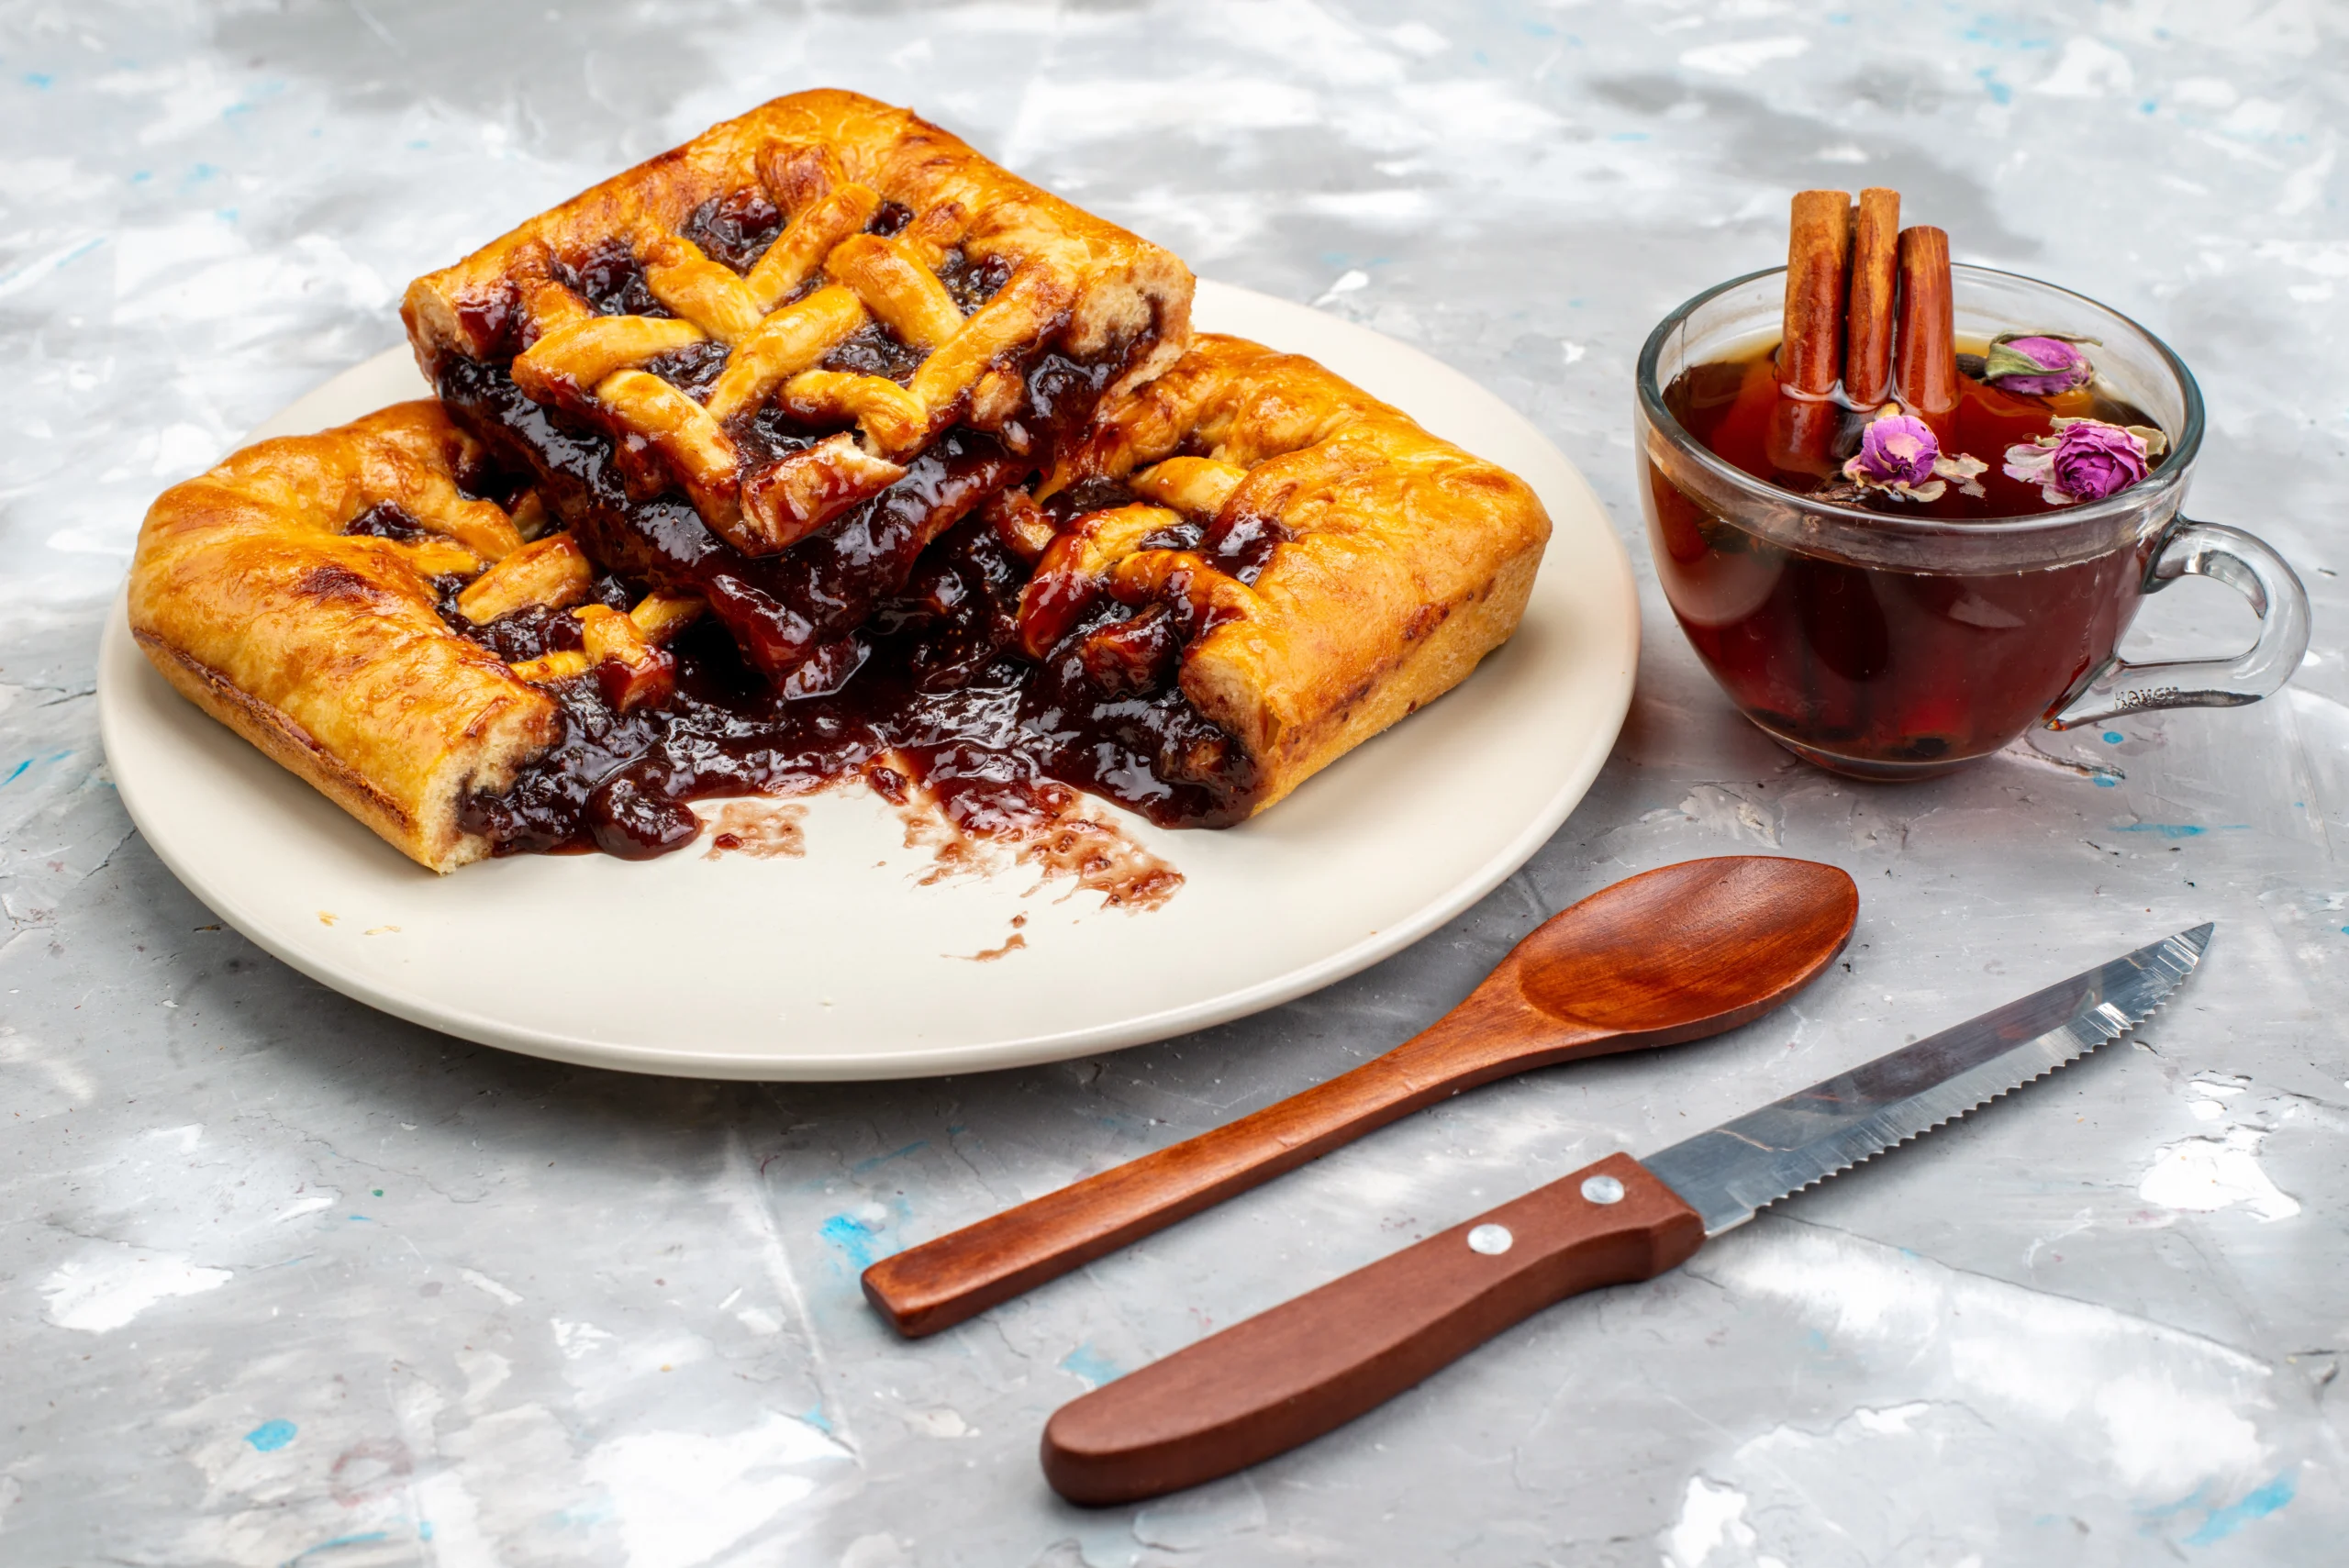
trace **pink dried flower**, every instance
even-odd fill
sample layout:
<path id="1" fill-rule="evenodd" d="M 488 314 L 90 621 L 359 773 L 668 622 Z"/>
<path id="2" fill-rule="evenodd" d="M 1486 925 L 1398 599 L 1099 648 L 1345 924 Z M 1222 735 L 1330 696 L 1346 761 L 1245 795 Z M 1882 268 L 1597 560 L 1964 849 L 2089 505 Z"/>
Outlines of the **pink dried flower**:
<path id="1" fill-rule="evenodd" d="M 1940 500 L 1950 479 L 1957 481 L 1963 493 L 1978 495 L 1983 493 L 1976 478 L 1987 465 L 1969 456 L 1944 456 L 1933 431 L 1922 419 L 1890 410 L 1865 426 L 1860 450 L 1842 466 L 1842 476 L 1863 486 L 1881 490 L 1901 498 L 1927 502 Z"/>
<path id="2" fill-rule="evenodd" d="M 2003 335 L 1993 340 L 1986 359 L 1983 380 L 2007 392 L 2035 395 L 2054 395 L 2088 384 L 2096 374 L 2092 361 L 2075 345 L 2098 343 L 2094 339 L 2060 334 Z"/>
<path id="3" fill-rule="evenodd" d="M 1861 484 L 1915 486 L 1932 478 L 1934 462 L 1940 455 L 1938 439 L 1928 425 L 1914 417 L 1895 413 L 1874 419 L 1864 429 L 1860 450 L 1844 467 L 1845 476 Z"/>
<path id="4" fill-rule="evenodd" d="M 2057 417 L 2055 432 L 2008 449 L 2004 471 L 2010 478 L 2041 484 L 2043 497 L 2052 505 L 2063 506 L 2104 499 L 2145 479 L 2153 462 L 2166 451 L 2166 437 L 2150 427 L 2122 427 L 2094 419 Z"/>

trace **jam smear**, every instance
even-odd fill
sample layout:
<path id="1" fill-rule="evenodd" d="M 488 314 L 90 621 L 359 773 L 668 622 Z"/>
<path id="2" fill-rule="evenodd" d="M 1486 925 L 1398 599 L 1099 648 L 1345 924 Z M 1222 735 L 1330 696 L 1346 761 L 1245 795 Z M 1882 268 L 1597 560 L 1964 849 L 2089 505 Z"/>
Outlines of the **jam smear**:
<path id="1" fill-rule="evenodd" d="M 705 858 L 717 859 L 731 852 L 756 858 L 800 858 L 806 853 L 803 826 L 806 814 L 804 806 L 762 798 L 728 800 L 708 822 L 710 847 Z"/>
<path id="2" fill-rule="evenodd" d="M 549 686 L 564 718 L 564 738 L 499 794 L 472 793 L 460 805 L 461 826 L 489 838 L 497 854 L 596 850 L 634 860 L 671 852 L 694 841 L 702 828 L 688 802 L 723 796 L 792 796 L 860 779 L 930 828 L 928 845 L 947 869 L 978 869 L 996 848 L 1048 877 L 1068 877 L 1123 907 L 1153 907 L 1180 879 L 1084 808 L 1079 789 L 1130 807 L 1163 826 L 1223 826 L 1248 814 L 1253 770 L 1230 762 L 1238 749 L 1173 690 L 1108 697 L 1086 683 L 1072 638 L 1043 668 L 1008 654 L 1022 567 L 976 518 L 957 527 L 924 561 L 927 593 L 893 599 L 855 640 L 865 655 L 854 680 L 826 695 L 791 698 L 749 668 L 722 628 L 705 618 L 671 644 L 678 664 L 677 695 L 662 707 L 614 712 L 589 675 Z M 462 631 L 511 659 L 577 645 L 576 621 L 566 613 L 523 611 Z M 1190 771 L 1169 781 L 1152 775 L 1170 755 Z M 1226 761 L 1220 772 L 1197 761 L 1210 755 Z"/>
<path id="3" fill-rule="evenodd" d="M 906 847 L 927 851 L 934 860 L 932 869 L 918 880 L 925 887 L 964 877 L 986 877 L 1015 867 L 1032 871 L 1038 879 L 1032 893 L 1058 881 L 1074 884 L 1062 898 L 1086 892 L 1100 896 L 1103 906 L 1138 912 L 1162 907 L 1184 884 L 1182 873 L 1129 837 L 1117 823 L 1088 811 L 1076 791 L 1047 784 L 1015 812 L 1000 812 L 975 828 L 945 815 L 909 780 L 907 798 L 896 804 L 906 826 Z M 1027 944 L 1017 936 L 998 954 Z"/>

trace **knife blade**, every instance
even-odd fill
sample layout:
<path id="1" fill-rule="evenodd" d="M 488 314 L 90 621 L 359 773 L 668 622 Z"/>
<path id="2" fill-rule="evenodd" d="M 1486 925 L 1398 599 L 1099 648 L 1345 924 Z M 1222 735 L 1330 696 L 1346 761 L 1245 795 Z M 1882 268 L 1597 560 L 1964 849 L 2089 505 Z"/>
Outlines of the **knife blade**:
<path id="1" fill-rule="evenodd" d="M 1047 1480 L 1067 1500 L 1090 1506 L 1129 1502 L 1197 1485 L 1285 1451 L 1372 1409 L 1529 1315 L 1577 1292 L 1652 1277 L 1687 1260 L 1707 1239 L 1749 1220 L 1754 1212 L 2046 1074 L 2144 1021 L 2198 964 L 2215 929 L 2209 922 L 2132 951 L 1698 1134 L 1641 1161 L 1620 1152 L 1222 1331 L 1063 1406 L 1045 1427 L 1041 1455 Z"/>
<path id="2" fill-rule="evenodd" d="M 2206 923 L 2082 973 L 1686 1140 L 1640 1162 L 1702 1216 L 1708 1238 L 1748 1220 L 1759 1207 L 1787 1196 L 2056 1069 L 2142 1022 L 2198 962 L 2214 928 Z"/>

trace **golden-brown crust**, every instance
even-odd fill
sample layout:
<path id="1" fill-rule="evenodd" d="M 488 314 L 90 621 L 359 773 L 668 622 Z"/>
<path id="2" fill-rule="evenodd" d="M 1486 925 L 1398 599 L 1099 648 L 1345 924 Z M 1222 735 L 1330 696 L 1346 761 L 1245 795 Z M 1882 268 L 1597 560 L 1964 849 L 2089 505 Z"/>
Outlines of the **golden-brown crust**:
<path id="1" fill-rule="evenodd" d="M 430 577 L 473 575 L 521 543 L 511 521 L 495 504 L 463 497 L 453 480 L 467 443 L 434 403 L 400 404 L 331 432 L 262 442 L 161 495 L 146 517 L 129 577 L 129 617 L 140 648 L 175 688 L 425 866 L 442 873 L 489 852 L 488 841 L 458 828 L 457 805 L 467 788 L 504 789 L 518 767 L 559 739 L 562 721 L 552 699 L 518 679 L 490 651 L 456 634 L 440 616 Z M 382 503 L 395 504 L 427 532 L 412 541 L 341 532 L 357 517 Z"/>
<path id="2" fill-rule="evenodd" d="M 1345 751 L 1454 686 L 1518 627 L 1551 528 L 1544 508 L 1523 481 L 1448 442 L 1309 360 L 1230 337 L 1201 334 L 1182 360 L 1152 383 L 1103 406 L 1085 443 L 1060 465 L 1053 484 L 1108 478 L 1176 507 L 1198 496 L 1210 541 L 1271 523 L 1279 540 L 1247 584 L 1188 551 L 1134 550 L 1110 564 L 1095 541 L 1085 562 L 1107 591 L 1130 603 L 1182 601 L 1198 632 L 1181 656 L 1179 685 L 1195 708 L 1239 741 L 1258 768 L 1254 811 L 1271 806 Z"/>
<path id="3" fill-rule="evenodd" d="M 562 402 L 660 450 L 709 527 L 740 544 L 758 532 L 737 528 L 744 483 L 722 422 L 779 394 L 824 417 L 860 424 L 874 457 L 900 462 L 957 421 L 999 430 L 1019 448 L 1019 366 L 1047 346 L 1080 359 L 1126 354 L 1114 391 L 1140 384 L 1174 361 L 1188 340 L 1192 276 L 1174 255 L 1019 179 L 913 113 L 841 90 L 817 90 L 776 98 L 535 217 L 458 263 L 416 280 L 402 308 L 421 367 L 435 381 L 446 356 L 513 361 L 516 384 L 536 400 Z M 745 275 L 709 260 L 678 232 L 704 203 L 763 190 L 787 218 L 785 228 Z M 673 319 L 598 317 L 565 279 L 615 241 L 628 248 Z M 679 394 L 659 401 L 636 368 L 682 335 L 727 344 L 734 357 L 703 406 Z M 870 317 L 927 355 L 907 385 L 814 369 L 834 345 Z M 964 318 L 932 272 L 952 252 L 1008 272 L 995 294 Z M 913 214 L 898 235 L 862 232 L 879 203 L 896 203 Z M 803 299 L 796 294 L 821 271 L 830 281 Z"/>

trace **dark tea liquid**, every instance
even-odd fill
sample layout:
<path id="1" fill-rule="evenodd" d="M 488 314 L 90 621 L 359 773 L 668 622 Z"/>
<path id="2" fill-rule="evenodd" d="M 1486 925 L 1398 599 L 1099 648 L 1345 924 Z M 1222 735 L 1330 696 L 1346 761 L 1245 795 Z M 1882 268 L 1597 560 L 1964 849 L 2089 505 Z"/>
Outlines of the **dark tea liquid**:
<path id="1" fill-rule="evenodd" d="M 2109 657 L 2136 611 L 2154 540 L 2071 565 L 1992 574 L 1941 574 L 1858 565 L 1785 548 L 1718 516 L 1680 491 L 1650 462 L 1656 563 L 1668 598 L 1690 641 L 1742 711 L 1793 751 L 1840 771 L 1887 778 L 1925 776 L 1996 750 L 2022 731 Z M 2007 448 L 2051 431 L 2053 416 L 2089 417 L 2121 425 L 2155 423 L 2140 410 L 2085 390 L 2048 398 L 2009 395 L 1962 376 L 1959 406 L 1930 420 L 1946 455 L 1971 454 L 1987 464 L 1978 499 L 1950 484 L 1940 501 L 1920 504 L 1876 496 L 1840 499 L 1838 467 L 1857 449 L 1865 414 L 1817 404 L 1787 408 L 1767 348 L 1746 359 L 1698 365 L 1677 376 L 1663 393 L 1667 410 L 1693 438 L 1735 467 L 1784 488 L 1893 516 L 1956 520 L 2023 517 L 2065 510 L 2001 472 Z"/>

